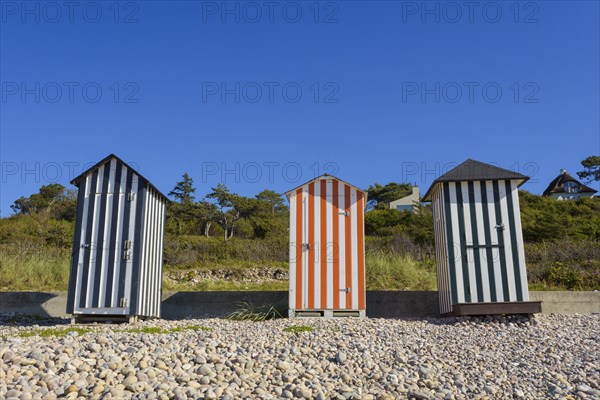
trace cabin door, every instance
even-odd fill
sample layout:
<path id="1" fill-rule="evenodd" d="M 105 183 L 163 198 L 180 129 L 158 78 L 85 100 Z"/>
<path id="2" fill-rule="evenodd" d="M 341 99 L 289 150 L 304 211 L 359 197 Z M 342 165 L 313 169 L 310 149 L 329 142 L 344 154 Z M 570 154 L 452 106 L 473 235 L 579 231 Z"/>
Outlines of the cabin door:
<path id="1" fill-rule="evenodd" d="M 126 182 L 123 182 L 122 189 L 118 193 L 114 193 L 111 188 L 103 193 L 93 193 L 89 196 L 90 202 L 88 215 L 84 215 L 86 228 L 81 240 L 78 253 L 74 255 L 74 259 L 77 263 L 77 276 L 74 314 L 123 315 L 129 314 L 132 270 L 135 247 L 134 241 L 129 239 L 133 234 L 132 226 L 135 220 L 135 214 L 130 206 L 134 198 L 127 191 Z"/>

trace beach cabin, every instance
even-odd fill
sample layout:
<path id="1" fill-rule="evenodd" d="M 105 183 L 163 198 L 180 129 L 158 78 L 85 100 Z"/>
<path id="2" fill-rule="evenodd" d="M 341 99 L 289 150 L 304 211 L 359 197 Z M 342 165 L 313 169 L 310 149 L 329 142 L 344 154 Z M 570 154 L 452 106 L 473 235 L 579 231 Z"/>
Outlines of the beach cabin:
<path id="1" fill-rule="evenodd" d="M 67 313 L 73 315 L 75 321 L 96 320 L 120 320 L 133 321 L 139 318 L 160 317 L 162 282 L 163 235 L 166 207 L 168 199 L 143 176 L 112 153 L 71 181 L 78 188 L 76 221 L 72 252 L 67 302 Z"/>
<path id="2" fill-rule="evenodd" d="M 313 316 L 330 317 L 347 316 L 364 317 L 366 309 L 364 234 L 364 214 L 367 198 L 366 192 L 331 175 L 324 174 L 286 193 L 290 206 L 290 263 L 289 286 L 289 317 Z"/>
<path id="3" fill-rule="evenodd" d="M 529 301 L 529 295 L 519 205 L 518 188 L 530 178 L 519 173 L 469 159 L 436 179 L 423 197 L 423 202 L 432 202 L 437 266 L 440 313 L 444 315 L 527 314 L 541 312 L 541 303 Z"/>

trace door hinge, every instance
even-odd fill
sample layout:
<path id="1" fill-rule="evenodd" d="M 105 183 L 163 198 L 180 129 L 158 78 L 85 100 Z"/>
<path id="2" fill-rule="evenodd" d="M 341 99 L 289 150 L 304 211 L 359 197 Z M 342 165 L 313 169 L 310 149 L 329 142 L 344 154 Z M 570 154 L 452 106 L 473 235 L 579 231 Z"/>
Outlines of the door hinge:
<path id="1" fill-rule="evenodd" d="M 120 301 L 120 307 L 127 307 L 128 305 L 128 299 L 126 298 L 121 298 Z"/>
<path id="2" fill-rule="evenodd" d="M 134 201 L 135 199 L 135 192 L 129 192 L 127 196 L 128 201 Z"/>
<path id="3" fill-rule="evenodd" d="M 123 259 L 126 260 L 130 260 L 131 258 L 131 250 L 133 246 L 133 242 L 130 240 L 125 240 L 123 243 Z"/>

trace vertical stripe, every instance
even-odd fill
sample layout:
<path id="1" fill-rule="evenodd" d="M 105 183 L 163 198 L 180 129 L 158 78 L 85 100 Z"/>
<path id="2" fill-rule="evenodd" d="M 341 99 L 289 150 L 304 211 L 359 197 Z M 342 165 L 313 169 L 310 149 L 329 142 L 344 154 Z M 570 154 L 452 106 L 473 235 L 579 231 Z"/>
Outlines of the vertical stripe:
<path id="1" fill-rule="evenodd" d="M 468 198 L 468 204 L 469 212 L 466 216 L 468 219 L 466 233 L 467 231 L 468 238 L 467 242 L 471 242 L 475 247 L 471 250 L 472 257 L 469 258 L 469 269 L 471 288 L 471 292 L 473 296 L 472 301 L 479 302 L 483 301 L 483 287 L 481 271 L 481 264 L 479 246 L 481 243 L 478 236 L 478 225 L 482 222 L 477 218 L 476 211 L 476 205 L 474 189 L 474 183 L 470 181 L 468 182 L 463 182 L 463 198 Z"/>
<path id="2" fill-rule="evenodd" d="M 509 301 L 517 301 L 516 293 L 514 269 L 512 254 L 511 234 L 510 236 L 512 222 L 510 216 L 507 205 L 507 194 L 503 180 L 498 182 L 500 206 L 504 226 L 501 232 L 505 244 L 504 248 L 504 252 L 506 263 L 506 270 L 509 293 Z"/>
<path id="3" fill-rule="evenodd" d="M 76 219 L 74 231 L 74 238 L 72 247 L 70 272 L 69 279 L 66 313 L 70 314 L 74 313 L 76 292 L 78 291 L 77 278 L 80 275 L 79 266 L 81 251 L 82 226 L 85 215 L 83 211 L 86 197 L 86 188 L 87 176 L 86 179 L 80 181 L 78 184 Z"/>
<path id="4" fill-rule="evenodd" d="M 351 295 L 351 308 L 356 310 L 358 307 L 358 294 L 359 292 L 358 279 L 358 215 L 359 211 L 357 203 L 358 202 L 357 195 L 357 190 L 351 187 L 350 198 L 351 198 L 350 217 L 351 227 L 350 225 L 351 237 L 351 250 L 352 248 L 351 257 L 351 282 L 350 287 L 352 288 Z"/>
<path id="5" fill-rule="evenodd" d="M 303 244 L 302 275 L 302 308 L 307 310 L 308 306 L 308 267 L 310 255 L 308 239 L 309 224 L 308 213 L 308 187 L 304 186 L 302 189 L 302 203 L 303 231 L 302 240 Z"/>
<path id="6" fill-rule="evenodd" d="M 137 302 L 137 293 L 139 293 L 139 274 L 142 266 L 141 262 L 142 246 L 142 233 L 144 232 L 146 221 L 143 220 L 143 212 L 147 204 L 147 193 L 137 174 L 133 173 L 131 183 L 131 191 L 134 195 L 133 200 L 128 203 L 131 210 L 129 220 L 125 222 L 128 237 L 132 242 L 132 259 L 127 261 L 125 265 L 124 296 L 127 300 L 129 313 L 131 315 L 137 315 L 139 312 L 139 305 Z"/>
<path id="7" fill-rule="evenodd" d="M 100 267 L 98 260 L 98 254 L 101 253 L 101 248 L 102 244 L 99 238 L 100 225 L 103 225 L 101 220 L 102 194 L 104 171 L 104 167 L 103 165 L 98 168 L 98 178 L 94 198 L 94 211 L 92 227 L 92 244 L 90 258 L 89 270 L 86 297 L 86 308 L 92 307 L 93 303 L 96 298 L 95 294 L 96 269 Z"/>
<path id="8" fill-rule="evenodd" d="M 327 308 L 327 289 L 328 285 L 327 268 L 328 264 L 327 249 L 327 205 L 327 184 L 325 179 L 320 180 L 320 236 L 321 244 L 320 242 L 321 285 L 321 303 L 320 307 L 324 309 Z"/>
<path id="9" fill-rule="evenodd" d="M 114 297 L 113 293 L 114 289 L 115 266 L 115 262 L 118 258 L 117 229 L 120 228 L 119 221 L 119 208 L 120 198 L 121 172 L 122 168 L 115 159 L 115 163 L 111 165 L 111 174 L 114 170 L 113 187 L 112 189 L 113 193 L 111 211 L 112 209 L 111 218 L 110 234 L 108 242 L 109 246 L 108 261 L 106 281 L 106 292 L 105 305 L 108 307 L 114 307 Z"/>
<path id="10" fill-rule="evenodd" d="M 462 244 L 463 238 L 461 234 L 458 207 L 459 209 L 457 198 L 457 190 L 456 183 L 450 181 L 449 185 L 450 193 L 450 211 L 451 213 L 450 217 L 452 222 L 451 225 L 453 240 L 452 245 L 454 248 L 454 253 L 455 259 L 453 260 L 456 277 L 456 284 L 457 288 L 456 293 L 458 303 L 465 303 L 465 288 L 463 274 L 463 262 L 464 258 L 462 254 Z"/>
<path id="11" fill-rule="evenodd" d="M 434 201 L 434 213 L 436 222 L 435 231 L 437 265 L 438 269 L 438 288 L 440 303 L 440 313 L 444 314 L 452 311 L 452 296 L 450 272 L 449 247 L 449 242 L 446 237 L 446 230 L 448 227 L 446 223 L 446 215 L 445 211 L 447 202 L 443 185 L 439 186 L 433 191 Z"/>
<path id="12" fill-rule="evenodd" d="M 133 176 L 132 170 L 123 166 L 123 172 L 125 172 L 125 187 L 123 197 L 123 216 L 121 230 L 121 242 L 118 244 L 120 265 L 119 269 L 118 288 L 118 292 L 116 300 L 119 307 L 122 299 L 125 298 L 125 289 L 126 283 L 125 281 L 128 268 L 131 264 L 130 260 L 126 260 L 124 257 L 125 251 L 124 245 L 127 240 L 132 240 L 133 238 L 129 236 L 129 229 L 130 221 L 132 218 L 132 211 L 131 202 L 128 197 L 132 190 Z"/>
<path id="13" fill-rule="evenodd" d="M 446 237 L 446 233 L 444 229 L 446 218 L 445 207 L 443 206 L 445 197 L 444 192 L 440 187 L 438 193 L 440 197 L 439 211 L 441 215 L 438 223 L 440 226 L 441 235 L 441 240 L 444 245 L 441 248 L 441 255 L 443 275 L 442 277 L 445 290 L 444 297 L 445 304 L 444 309 L 444 313 L 448 313 L 452 311 L 452 296 L 451 289 L 450 266 L 448 246 L 448 240 Z"/>
<path id="14" fill-rule="evenodd" d="M 459 228 L 461 240 L 461 253 L 463 273 L 463 281 L 465 293 L 465 302 L 473 302 L 473 299 L 476 298 L 476 289 L 474 273 L 473 257 L 469 258 L 467 248 L 467 244 L 472 242 L 470 211 L 470 206 L 468 202 L 468 189 L 467 182 L 460 182 L 456 184 L 458 204 L 459 218 Z"/>
<path id="15" fill-rule="evenodd" d="M 499 258 L 501 274 L 503 294 L 503 301 L 509 301 L 510 297 L 508 277 L 505 250 L 505 246 L 503 230 L 498 228 L 503 223 L 498 181 L 492 181 L 493 189 L 494 205 L 496 220 L 496 226 L 493 228 L 497 233 L 499 249 Z"/>
<path id="16" fill-rule="evenodd" d="M 297 196 L 295 192 L 290 194 L 290 229 L 289 233 L 290 239 L 289 256 L 290 260 L 289 283 L 289 297 L 288 301 L 290 310 L 297 310 L 296 300 L 295 302 L 297 289 L 296 284 L 296 269 L 298 268 L 297 263 L 297 248 L 299 245 L 297 241 L 297 216 L 296 212 L 297 204 Z"/>
<path id="17" fill-rule="evenodd" d="M 154 196 L 155 209 L 154 214 L 154 261 L 152 264 L 152 309 L 150 315 L 156 315 L 156 305 L 158 293 L 158 287 L 157 282 L 159 278 L 157 274 L 159 267 L 159 260 L 160 256 L 159 249 L 160 240 L 159 236 L 160 234 L 159 230 L 161 229 L 160 220 L 160 203 L 158 197 L 158 195 L 155 190 L 153 190 Z"/>
<path id="18" fill-rule="evenodd" d="M 456 264 L 453 229 L 452 227 L 453 223 L 451 207 L 450 189 L 450 185 L 447 181 L 443 183 L 444 197 L 444 207 L 446 230 L 446 236 L 448 252 L 448 268 L 450 276 L 452 304 L 458 304 L 458 290 L 456 270 Z"/>
<path id="19" fill-rule="evenodd" d="M 529 301 L 529 295 L 526 268 L 526 262 L 525 258 L 522 231 L 518 190 L 518 181 L 511 181 L 512 188 L 511 193 L 514 215 L 514 221 L 516 237 L 517 248 L 512 250 L 517 252 L 518 256 L 520 272 L 519 273 L 521 285 L 522 301 Z"/>
<path id="20" fill-rule="evenodd" d="M 480 182 L 481 189 L 482 205 L 485 239 L 486 247 L 485 260 L 487 264 L 488 271 L 490 298 L 492 302 L 496 302 L 501 289 L 495 266 L 495 258 L 493 249 L 491 246 L 497 243 L 495 236 L 495 230 L 492 231 L 493 228 L 492 217 L 493 210 L 491 210 L 490 197 L 490 185 L 484 181 Z"/>
<path id="21" fill-rule="evenodd" d="M 314 182 L 308 183 L 308 195 L 307 199 L 308 203 L 307 230 L 308 239 L 307 242 L 309 246 L 306 254 L 308 259 L 307 261 L 308 265 L 308 281 L 307 285 L 308 305 L 308 309 L 314 309 L 315 299 L 315 265 L 314 260 L 315 246 L 316 246 L 314 238 L 315 225 L 314 194 Z"/>
<path id="22" fill-rule="evenodd" d="M 143 274 L 141 281 L 144 289 L 139 291 L 141 302 L 140 304 L 143 308 L 144 315 L 148 313 L 149 278 L 152 263 L 153 239 L 152 235 L 153 229 L 153 220 L 152 216 L 154 211 L 154 200 L 150 188 L 146 186 L 147 206 L 144 211 L 145 216 L 144 221 L 146 235 L 144 235 L 145 251 L 145 257 L 144 262 L 140 270 Z"/>
<path id="23" fill-rule="evenodd" d="M 120 183 L 119 183 L 117 221 L 116 232 L 114 246 L 115 250 L 114 265 L 113 287 L 112 302 L 112 307 L 119 307 L 120 296 L 119 287 L 121 279 L 121 275 L 123 255 L 123 230 L 126 201 L 127 181 L 127 168 L 119 162 Z"/>
<path id="24" fill-rule="evenodd" d="M 296 297 L 295 301 L 297 309 L 302 309 L 303 307 L 302 297 L 303 291 L 302 283 L 303 267 L 303 259 L 302 255 L 303 249 L 303 203 L 303 194 L 301 188 L 296 191 L 296 219 L 297 225 L 296 230 L 297 234 L 296 241 L 297 245 L 296 252 Z"/>
<path id="25" fill-rule="evenodd" d="M 333 258 L 333 285 L 332 289 L 333 303 L 333 309 L 339 309 L 340 305 L 340 294 L 339 290 L 340 286 L 340 266 L 341 250 L 339 240 L 339 203 L 338 184 L 336 181 L 332 181 L 332 221 L 333 231 L 332 236 Z"/>
<path id="26" fill-rule="evenodd" d="M 104 223 L 105 225 L 103 239 L 103 251 L 101 264 L 100 289 L 100 294 L 98 303 L 100 307 L 106 307 L 107 297 L 110 298 L 108 283 L 109 270 L 113 269 L 109 267 L 110 263 L 110 256 L 112 245 L 112 238 L 111 237 L 113 221 L 113 210 L 115 182 L 115 170 L 116 160 L 112 158 L 107 164 L 109 171 L 108 183 L 106 195 L 106 205 L 104 217 Z"/>
<path id="27" fill-rule="evenodd" d="M 137 309 L 136 314 L 146 314 L 147 301 L 145 301 L 144 296 L 147 291 L 147 279 L 151 239 L 149 236 L 150 234 L 152 221 L 149 217 L 151 213 L 152 203 L 151 194 L 147 188 L 145 191 L 145 198 L 142 216 L 143 224 L 143 234 L 141 238 L 141 258 L 134 261 L 135 269 L 139 276 L 139 283 L 138 290 L 134 291 L 131 297 L 137 297 Z"/>
<path id="28" fill-rule="evenodd" d="M 321 266 L 320 259 L 321 254 L 320 250 L 321 246 L 321 198 L 322 200 L 321 191 L 321 181 L 317 181 L 314 185 L 314 195 L 313 199 L 314 215 L 314 226 L 313 228 L 314 242 L 311 246 L 313 249 L 312 254 L 315 267 L 314 274 L 314 306 L 317 310 L 321 308 Z"/>
<path id="29" fill-rule="evenodd" d="M 344 208 L 345 206 L 345 200 L 344 185 L 341 181 L 336 181 L 336 185 L 338 189 L 338 213 L 334 216 L 338 221 L 339 226 L 338 231 L 338 235 L 333 239 L 337 241 L 339 264 L 338 272 L 339 276 L 339 281 L 334 294 L 339 300 L 339 304 L 338 308 L 344 309 L 346 304 L 346 295 L 345 291 L 346 283 L 346 251 L 345 232 L 346 220 Z"/>
<path id="30" fill-rule="evenodd" d="M 518 249 L 519 245 L 517 236 L 516 225 L 516 217 L 515 208 L 513 202 L 513 192 L 513 188 L 510 180 L 505 180 L 505 194 L 507 202 L 507 207 L 509 228 L 511 248 L 510 249 L 512 255 L 513 269 L 514 267 L 513 278 L 515 282 L 516 296 L 516 301 L 522 301 L 523 299 L 521 275 L 520 272 L 522 268 L 520 264 Z"/>
<path id="31" fill-rule="evenodd" d="M 458 182 L 454 183 L 456 194 L 456 212 L 458 223 L 458 245 L 460 249 L 460 269 L 457 268 L 462 276 L 462 286 L 463 288 L 462 293 L 464 297 L 464 301 L 468 303 L 471 302 L 471 292 L 469 274 L 469 269 L 466 251 L 465 217 L 464 203 L 461 189 L 462 183 Z M 460 300 L 461 293 L 459 291 L 458 295 Z"/>
<path id="32" fill-rule="evenodd" d="M 94 276 L 94 294 L 92 298 L 92 307 L 97 308 L 100 303 L 100 293 L 105 289 L 102 285 L 102 270 L 105 250 L 106 246 L 105 237 L 107 218 L 106 210 L 108 202 L 108 182 L 110 178 L 110 162 L 108 162 L 101 167 L 104 168 L 102 179 L 102 188 L 100 194 L 100 209 L 98 213 L 98 247 L 96 255 L 96 270 Z"/>
<path id="33" fill-rule="evenodd" d="M 151 315 L 153 311 L 154 294 L 155 294 L 153 283 L 156 258 L 156 225 L 157 203 L 154 191 L 149 187 L 146 188 L 150 196 L 152 207 L 151 205 L 150 220 L 151 218 L 150 227 L 149 239 L 150 254 L 147 263 L 146 289 L 145 291 L 146 301 L 148 305 L 146 311 L 146 315 Z"/>
<path id="34" fill-rule="evenodd" d="M 480 246 L 485 246 L 489 245 L 485 237 L 485 223 L 488 216 L 484 217 L 483 211 L 481 185 L 479 181 L 472 182 L 473 192 L 473 200 L 475 213 L 475 217 L 474 234 L 477 238 L 477 244 Z M 486 247 L 479 247 L 475 253 L 476 254 L 477 276 L 477 284 L 479 301 L 488 302 L 490 301 L 490 282 L 488 272 L 488 265 L 486 261 Z M 481 295 L 479 292 L 481 289 Z"/>
<path id="35" fill-rule="evenodd" d="M 344 211 L 345 235 L 344 239 L 345 247 L 345 304 L 346 309 L 351 308 L 352 293 L 347 290 L 355 290 L 357 289 L 352 287 L 352 259 L 351 220 L 352 216 L 350 213 L 351 206 L 350 189 L 349 185 L 344 184 Z"/>
<path id="36" fill-rule="evenodd" d="M 335 246 L 333 241 L 334 229 L 333 231 L 334 221 L 333 216 L 334 212 L 333 201 L 334 203 L 333 190 L 334 186 L 331 179 L 328 179 L 326 183 L 327 190 L 326 203 L 326 236 L 327 240 L 326 244 L 327 250 L 327 279 L 326 302 L 327 309 L 332 309 L 334 306 L 334 297 L 333 293 L 334 287 L 334 261 L 337 257 Z"/>
<path id="37" fill-rule="evenodd" d="M 166 217 L 166 203 L 163 199 L 161 207 L 161 215 L 160 219 L 161 223 L 160 236 L 160 249 L 159 268 L 158 272 L 159 276 L 158 281 L 159 287 L 157 307 L 157 312 L 156 317 L 159 318 L 161 317 L 162 295 L 162 279 L 163 263 L 164 241 L 164 229 Z"/>
<path id="38" fill-rule="evenodd" d="M 358 255 L 357 259 L 358 265 L 358 307 L 361 311 L 365 309 L 365 284 L 366 286 L 365 277 L 365 262 L 364 239 L 364 211 L 365 207 L 363 193 L 358 192 L 357 209 L 357 228 L 358 228 L 357 232 L 358 236 L 357 240 L 358 250 Z"/>
<path id="39" fill-rule="evenodd" d="M 88 207 L 86 227 L 86 239 L 85 241 L 83 270 L 81 286 L 79 307 L 84 308 L 86 307 L 86 302 L 88 290 L 88 285 L 90 270 L 90 261 L 93 247 L 95 244 L 93 243 L 94 217 L 96 204 L 95 200 L 97 188 L 98 176 L 98 170 L 95 170 L 92 175 L 88 201 Z"/>
<path id="40" fill-rule="evenodd" d="M 152 277 L 151 285 L 152 295 L 151 310 L 150 315 L 156 315 L 156 310 L 157 292 L 158 288 L 157 283 L 157 271 L 159 267 L 158 262 L 159 256 L 159 232 L 160 226 L 159 222 L 160 210 L 160 205 L 158 197 L 156 191 L 153 190 L 154 199 L 155 203 L 154 222 L 154 237 L 153 241 L 154 251 L 151 277 Z"/>
<path id="41" fill-rule="evenodd" d="M 150 314 L 150 308 L 153 292 L 151 283 L 152 281 L 152 274 L 154 269 L 155 253 L 155 247 L 156 243 L 155 238 L 155 230 L 156 220 L 155 216 L 156 210 L 156 199 L 153 192 L 150 187 L 147 187 L 147 191 L 150 198 L 150 205 L 148 213 L 149 215 L 149 219 L 148 238 L 147 236 L 149 252 L 148 253 L 148 258 L 146 261 L 145 289 L 143 294 L 146 298 L 145 304 L 149 304 L 146 307 L 146 314 Z"/>

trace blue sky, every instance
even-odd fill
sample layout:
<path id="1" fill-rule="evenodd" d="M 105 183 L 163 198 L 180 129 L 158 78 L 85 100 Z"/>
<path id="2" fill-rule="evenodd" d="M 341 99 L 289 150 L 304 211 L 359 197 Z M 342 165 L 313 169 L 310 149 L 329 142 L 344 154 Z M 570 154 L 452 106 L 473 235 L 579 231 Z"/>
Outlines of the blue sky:
<path id="1" fill-rule="evenodd" d="M 36 192 L 40 185 L 56 182 L 69 186 L 69 179 L 111 152 L 130 162 L 166 194 L 185 171 L 194 178 L 200 197 L 221 181 L 240 194 L 253 195 L 265 188 L 283 192 L 323 172 L 331 172 L 360 187 L 392 181 L 416 182 L 424 192 L 435 177 L 469 157 L 533 176 L 523 188 L 539 194 L 563 167 L 574 174 L 585 156 L 600 154 L 600 9 L 597 1 L 480 2 L 472 9 L 463 2 L 407 1 L 269 2 L 138 1 L 122 2 L 81 2 L 71 9 L 62 2 L 1 2 L 0 54 L 0 153 L 2 166 L 0 208 L 2 217 L 12 214 L 9 207 L 16 198 Z"/>

